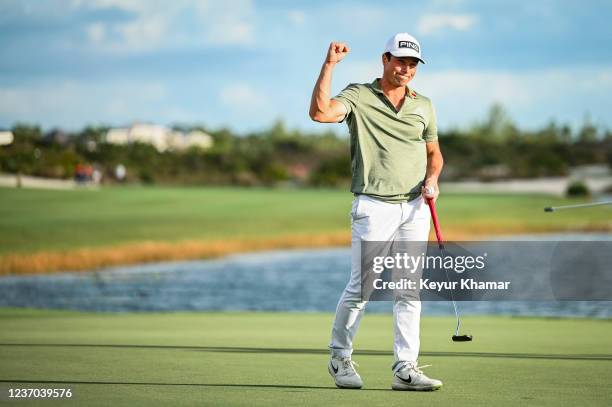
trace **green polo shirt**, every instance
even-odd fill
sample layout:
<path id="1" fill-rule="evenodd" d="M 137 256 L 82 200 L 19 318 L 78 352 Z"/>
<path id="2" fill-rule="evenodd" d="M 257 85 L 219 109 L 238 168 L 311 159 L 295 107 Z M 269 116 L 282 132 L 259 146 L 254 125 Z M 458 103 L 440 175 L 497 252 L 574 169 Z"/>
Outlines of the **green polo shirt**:
<path id="1" fill-rule="evenodd" d="M 425 177 L 427 164 L 426 143 L 437 141 L 437 128 L 434 108 L 430 100 L 407 87 L 406 99 L 398 112 L 387 98 L 378 84 L 380 80 L 376 79 L 370 84 L 351 84 L 333 99 L 344 104 L 348 112 L 345 119 L 349 128 L 352 171 L 351 191 L 356 194 L 365 194 L 389 202 L 397 203 L 413 199 L 419 196 L 422 183 Z"/>

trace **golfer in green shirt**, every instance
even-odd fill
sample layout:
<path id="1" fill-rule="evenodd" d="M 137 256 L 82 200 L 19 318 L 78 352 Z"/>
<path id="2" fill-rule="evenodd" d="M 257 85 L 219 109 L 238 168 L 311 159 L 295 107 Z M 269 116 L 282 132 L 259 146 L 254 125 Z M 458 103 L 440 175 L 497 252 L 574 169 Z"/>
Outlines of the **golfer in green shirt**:
<path id="1" fill-rule="evenodd" d="M 349 54 L 349 47 L 344 43 L 332 42 L 312 94 L 310 117 L 315 121 L 329 123 L 346 121 L 349 128 L 352 169 L 351 191 L 355 194 L 351 212 L 352 243 L 351 276 L 337 306 L 330 347 L 332 354 L 327 368 L 339 388 L 361 388 L 363 383 L 351 358 L 353 339 L 357 331 L 366 303 L 361 297 L 361 241 L 404 241 L 427 242 L 431 218 L 425 199 L 438 199 L 438 177 L 444 164 L 437 140 L 436 115 L 431 101 L 408 86 L 416 73 L 419 62 L 424 63 L 419 42 L 408 33 L 398 33 L 389 39 L 382 54 L 383 76 L 365 84 L 351 84 L 333 99 L 330 95 L 333 68 Z M 427 377 L 417 365 L 420 344 L 419 333 L 421 302 L 399 298 L 394 302 L 394 357 L 392 388 L 396 390 L 435 390 L 442 387 L 442 381 Z"/>

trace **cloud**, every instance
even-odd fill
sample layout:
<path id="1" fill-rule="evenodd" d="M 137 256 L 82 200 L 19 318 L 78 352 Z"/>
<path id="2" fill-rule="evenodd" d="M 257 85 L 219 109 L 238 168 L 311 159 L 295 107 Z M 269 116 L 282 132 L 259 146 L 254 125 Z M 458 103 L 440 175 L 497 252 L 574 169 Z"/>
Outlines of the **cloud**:
<path id="1" fill-rule="evenodd" d="M 148 13 L 152 10 L 159 7 L 161 5 L 159 1 L 151 0 L 152 1 L 142 0 L 92 0 L 88 3 L 95 8 L 109 8 L 114 7 L 134 12 L 141 14 Z M 87 5 L 87 2 L 77 1 L 72 4 L 77 7 Z"/>
<path id="2" fill-rule="evenodd" d="M 266 108 L 268 104 L 268 97 L 262 92 L 245 83 L 238 83 L 222 87 L 219 93 L 219 99 L 223 105 L 227 106 L 233 109 L 256 111 Z"/>
<path id="3" fill-rule="evenodd" d="M 464 126 L 483 119 L 491 104 L 500 103 L 505 106 L 513 119 L 521 126 L 534 127 L 544 125 L 551 119 L 576 126 L 581 123 L 586 113 L 590 113 L 594 121 L 605 124 L 609 123 L 608 106 L 612 105 L 612 67 L 606 66 L 565 69 L 561 68 L 549 68 L 519 72 L 504 70 L 459 70 L 429 71 L 428 66 L 422 66 L 411 84 L 418 92 L 432 99 L 436 108 L 441 129 L 453 126 Z M 347 84 L 352 82 L 367 83 L 381 75 L 382 69 L 379 61 L 351 61 L 351 64 L 340 64 L 334 73 L 333 92 L 337 93 Z"/>
<path id="4" fill-rule="evenodd" d="M 431 3 L 436 7 L 442 7 L 446 8 L 451 7 L 456 7 L 464 4 L 466 0 L 432 0 Z"/>
<path id="5" fill-rule="evenodd" d="M 256 43 L 255 38 L 255 32 L 254 25 L 250 19 L 245 16 L 241 16 L 237 13 L 221 13 L 215 17 L 215 21 L 210 23 L 204 36 L 208 45 L 252 45 Z"/>
<path id="6" fill-rule="evenodd" d="M 326 127 L 312 124 L 307 117 L 308 89 L 297 98 L 295 89 L 276 89 L 273 99 L 262 84 L 254 86 L 248 82 L 229 84 L 218 91 L 217 96 L 201 100 L 199 89 L 212 88 L 213 84 L 206 82 L 197 82 L 198 78 L 185 78 L 183 82 L 168 83 L 143 78 L 135 79 L 97 81 L 81 80 L 53 81 L 0 86 L 0 126 L 7 127 L 19 121 L 40 123 L 44 128 L 60 126 L 69 130 L 79 129 L 88 124 L 124 125 L 137 120 L 168 124 L 178 121 L 193 123 L 202 121 L 207 125 L 226 124 L 243 132 L 268 125 L 275 117 L 283 116 L 289 124 L 320 131 Z M 589 112 L 595 124 L 609 124 L 609 107 L 612 103 L 612 68 L 606 66 L 579 69 L 547 69 L 523 72 L 483 70 L 450 70 L 430 72 L 423 66 L 411 86 L 431 99 L 436 107 L 440 128 L 444 130 L 454 126 L 467 126 L 484 118 L 492 102 L 502 103 L 511 117 L 522 127 L 537 127 L 545 125 L 551 119 L 577 126 L 581 124 L 585 114 Z M 369 82 L 381 73 L 377 63 L 359 63 L 338 67 L 333 83 L 335 93 L 351 82 Z M 337 131 L 341 128 L 329 126 Z"/>
<path id="7" fill-rule="evenodd" d="M 483 118 L 490 105 L 496 102 L 500 103 L 506 107 L 513 119 L 523 126 L 540 126 L 545 124 L 551 119 L 575 125 L 580 124 L 585 114 L 590 112 L 596 121 L 607 123 L 607 114 L 605 106 L 609 106 L 612 101 L 612 67 L 596 67 L 577 70 L 561 69 L 547 69 L 521 72 L 491 71 L 469 71 L 453 70 L 428 73 L 422 73 L 415 78 L 414 86 L 417 90 L 430 97 L 435 103 L 441 123 L 445 125 L 466 125 Z"/>
<path id="8" fill-rule="evenodd" d="M 136 120 L 152 120 L 157 118 L 157 113 L 160 106 L 168 106 L 171 102 L 167 100 L 169 95 L 164 85 L 158 82 L 113 81 L 109 82 L 100 82 L 68 80 L 57 82 L 51 82 L 21 86 L 0 86 L 0 122 L 9 125 L 18 121 L 39 123 L 45 127 L 60 126 L 75 129 L 89 123 L 123 124 Z"/>
<path id="9" fill-rule="evenodd" d="M 472 28 L 478 21 L 478 16 L 471 14 L 429 14 L 421 17 L 417 24 L 417 28 L 420 34 L 425 35 L 430 35 L 448 29 L 460 31 L 466 31 Z"/>
<path id="10" fill-rule="evenodd" d="M 351 31 L 348 32 L 355 33 L 366 34 L 371 35 L 372 31 L 372 27 L 379 26 L 384 26 L 389 15 L 384 7 L 359 4 L 349 7 L 339 4 L 329 3 L 332 8 L 323 12 L 327 14 L 330 13 L 329 17 L 333 18 L 334 25 L 338 25 Z M 335 29 L 330 32 L 337 31 Z"/>
<path id="11" fill-rule="evenodd" d="M 116 9 L 129 13 L 130 19 L 107 22 L 94 21 L 85 28 L 88 39 L 102 51 L 119 53 L 134 52 L 144 52 L 166 48 L 205 47 L 227 45 L 251 45 L 255 43 L 255 9 L 251 0 L 238 0 L 233 2 L 231 8 L 226 4 L 208 0 L 195 1 L 185 0 L 175 0 L 171 2 L 147 0 L 97 0 L 90 2 L 74 2 L 75 7 L 98 10 L 103 9 Z"/>
<path id="12" fill-rule="evenodd" d="M 105 25 L 102 23 L 94 23 L 89 25 L 86 29 L 89 40 L 93 43 L 100 43 L 104 40 L 106 29 Z"/>
<path id="13" fill-rule="evenodd" d="M 306 17 L 304 12 L 300 10 L 291 10 L 287 13 L 287 17 L 289 21 L 289 22 L 296 26 L 301 26 L 303 25 L 305 21 L 305 17 Z"/>
<path id="14" fill-rule="evenodd" d="M 334 72 L 334 77 L 333 84 L 339 84 L 352 82 L 353 83 L 362 83 L 371 82 L 373 79 L 382 75 L 382 62 L 381 62 L 374 59 L 369 61 L 344 61 L 336 68 L 336 72 Z"/>

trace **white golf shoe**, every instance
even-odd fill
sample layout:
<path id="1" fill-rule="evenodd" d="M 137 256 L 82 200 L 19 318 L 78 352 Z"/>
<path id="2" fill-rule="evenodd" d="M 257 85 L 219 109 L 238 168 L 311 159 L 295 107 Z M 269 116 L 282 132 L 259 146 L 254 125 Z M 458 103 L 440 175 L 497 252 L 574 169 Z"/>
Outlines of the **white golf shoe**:
<path id="1" fill-rule="evenodd" d="M 360 389 L 363 385 L 363 381 L 355 369 L 356 363 L 349 358 L 340 358 L 332 357 L 328 364 L 328 370 L 330 374 L 334 379 L 335 383 L 338 388 L 355 389 Z"/>
<path id="2" fill-rule="evenodd" d="M 393 390 L 429 391 L 438 390 L 444 385 L 440 380 L 432 379 L 426 376 L 420 369 L 430 366 L 429 365 L 418 367 L 416 362 L 406 362 L 399 369 L 395 371 L 393 378 L 392 387 Z"/>

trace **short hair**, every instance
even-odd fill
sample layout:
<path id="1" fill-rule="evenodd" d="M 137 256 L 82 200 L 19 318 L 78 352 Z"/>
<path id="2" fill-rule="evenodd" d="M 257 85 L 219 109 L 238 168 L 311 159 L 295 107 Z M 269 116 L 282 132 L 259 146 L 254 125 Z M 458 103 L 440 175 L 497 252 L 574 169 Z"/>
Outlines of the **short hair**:
<path id="1" fill-rule="evenodd" d="M 387 61 L 390 61 L 392 56 L 393 56 L 390 52 L 386 52 L 382 55 L 385 56 L 387 59 Z M 421 61 L 420 58 L 416 57 L 410 57 L 417 60 L 417 64 Z M 401 57 L 395 57 L 398 58 L 403 58 Z"/>

